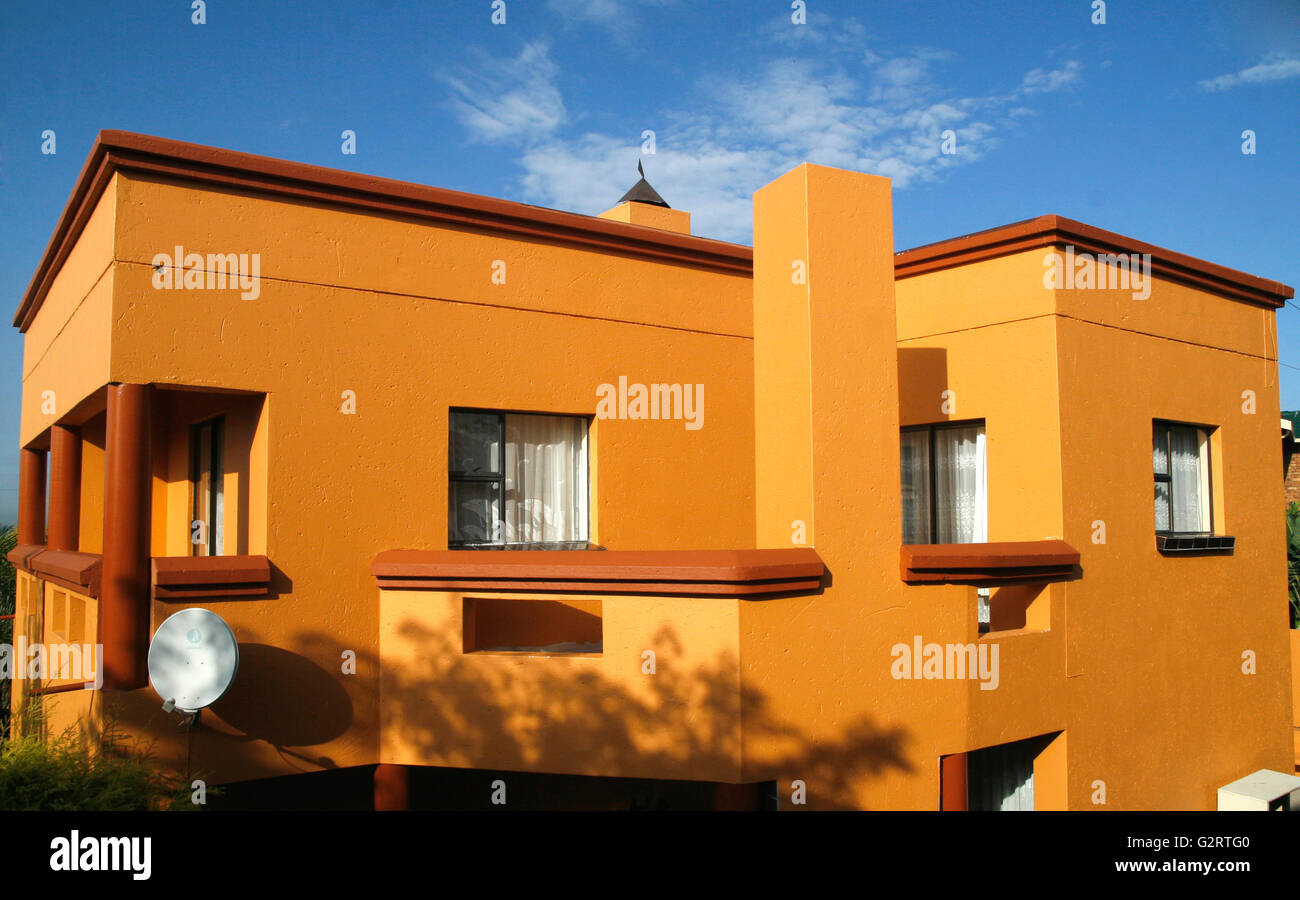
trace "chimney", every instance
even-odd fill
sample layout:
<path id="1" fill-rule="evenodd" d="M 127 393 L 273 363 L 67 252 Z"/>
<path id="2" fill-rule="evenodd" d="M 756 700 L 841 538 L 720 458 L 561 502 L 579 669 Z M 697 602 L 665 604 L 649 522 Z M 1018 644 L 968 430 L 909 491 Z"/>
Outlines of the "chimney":
<path id="1" fill-rule="evenodd" d="M 638 171 L 641 177 L 635 185 L 623 195 L 617 206 L 600 214 L 599 217 L 683 234 L 690 234 L 690 213 L 672 209 L 645 179 L 642 164 L 638 160 Z"/>

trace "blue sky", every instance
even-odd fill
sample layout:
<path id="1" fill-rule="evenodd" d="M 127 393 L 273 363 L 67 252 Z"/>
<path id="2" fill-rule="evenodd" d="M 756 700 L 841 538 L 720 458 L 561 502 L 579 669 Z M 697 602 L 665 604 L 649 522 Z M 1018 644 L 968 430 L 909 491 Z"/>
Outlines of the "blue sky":
<path id="1" fill-rule="evenodd" d="M 1300 283 L 1296 211 L 1300 193 L 1300 4 L 1293 0 L 1214 2 L 1109 2 L 1103 24 L 1093 24 L 1092 0 L 1034 0 L 988 3 L 807 1 L 807 24 L 795 25 L 790 0 L 506 0 L 506 24 L 492 25 L 492 0 L 430 3 L 210 0 L 200 26 L 188 0 L 149 2 L 9 3 L 0 12 L 0 293 L 10 316 L 27 285 L 98 130 L 109 128 L 135 131 L 589 213 L 608 209 L 633 182 L 644 131 L 655 133 L 655 154 L 644 156 L 647 176 L 669 203 L 691 211 L 696 234 L 749 242 L 751 192 L 803 160 L 888 175 L 895 180 L 895 241 L 901 249 L 1046 213 L 1060 214 L 1294 286 Z M 0 454 L 0 520 L 14 520 L 21 340 L 15 329 L 0 334 L 0 445 L 14 450 Z M 1300 307 L 1291 304 L 1278 314 L 1283 407 L 1300 409 Z M 956 154 L 939 153 L 940 134 L 956 132 Z M 345 128 L 357 133 L 357 154 L 340 152 Z M 41 154 L 41 134 L 55 131 L 57 153 Z M 1242 154 L 1242 131 L 1256 133 L 1256 154 Z"/>

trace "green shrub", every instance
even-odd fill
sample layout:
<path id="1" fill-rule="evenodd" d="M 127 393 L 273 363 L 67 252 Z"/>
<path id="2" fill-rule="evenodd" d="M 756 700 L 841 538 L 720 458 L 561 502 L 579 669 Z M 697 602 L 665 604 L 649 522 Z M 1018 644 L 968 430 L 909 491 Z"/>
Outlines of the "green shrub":
<path id="1" fill-rule="evenodd" d="M 15 570 L 6 555 L 15 547 L 17 539 L 16 527 L 0 525 L 0 617 L 12 615 L 15 610 Z M 5 739 L 9 733 L 10 703 L 10 679 L 0 679 L 0 740 Z M 13 620 L 0 618 L 0 644 L 13 645 Z"/>
<path id="2" fill-rule="evenodd" d="M 24 721 L 24 736 L 0 741 L 0 810 L 83 811 L 138 811 L 162 809 L 193 809 L 187 788 L 167 775 L 144 754 L 110 733 L 103 738 L 98 753 L 86 748 L 71 728 L 58 736 L 42 738 L 40 728 L 30 725 L 39 715 Z"/>
<path id="3" fill-rule="evenodd" d="M 1288 565 L 1288 582 L 1291 622 L 1292 628 L 1300 628 L 1300 503 L 1293 503 L 1288 505 L 1286 512 L 1286 522 Z"/>

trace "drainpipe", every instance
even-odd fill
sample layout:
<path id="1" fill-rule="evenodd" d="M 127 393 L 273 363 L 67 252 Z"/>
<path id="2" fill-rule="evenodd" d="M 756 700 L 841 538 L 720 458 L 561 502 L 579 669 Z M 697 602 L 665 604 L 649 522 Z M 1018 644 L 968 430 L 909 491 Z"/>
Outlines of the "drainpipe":
<path id="1" fill-rule="evenodd" d="M 127 691 L 147 685 L 147 654 L 150 626 L 150 393 L 148 385 L 140 384 L 108 385 L 103 552 L 101 586 L 101 640 L 103 644 L 104 687 Z"/>

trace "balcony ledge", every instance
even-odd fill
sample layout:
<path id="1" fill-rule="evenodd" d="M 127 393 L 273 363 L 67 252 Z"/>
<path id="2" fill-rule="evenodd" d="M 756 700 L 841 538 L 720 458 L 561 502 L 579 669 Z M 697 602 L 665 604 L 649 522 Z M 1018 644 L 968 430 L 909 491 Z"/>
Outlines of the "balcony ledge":
<path id="1" fill-rule="evenodd" d="M 99 598 L 102 566 L 102 556 L 95 554 L 64 550 L 50 550 L 42 545 L 18 545 L 6 555 L 15 568 L 92 598 Z"/>
<path id="2" fill-rule="evenodd" d="M 270 565 L 267 557 L 259 555 L 234 555 L 230 556 L 184 557 L 153 557 L 152 562 L 152 580 L 155 599 L 173 601 L 206 598 L 267 596 L 270 592 Z"/>
<path id="3" fill-rule="evenodd" d="M 758 598 L 780 594 L 813 592 L 820 588 L 825 566 L 811 547 L 769 550 L 664 551 L 555 551 L 391 550 L 378 553 L 370 568 L 381 590 L 485 591 L 611 594 L 666 594 Z"/>
<path id="4" fill-rule="evenodd" d="M 1067 580 L 1078 576 L 1080 553 L 1063 540 L 966 544 L 902 545 L 900 556 L 902 581 L 912 584 L 938 583 L 995 586 L 1012 583 L 1040 583 Z"/>

